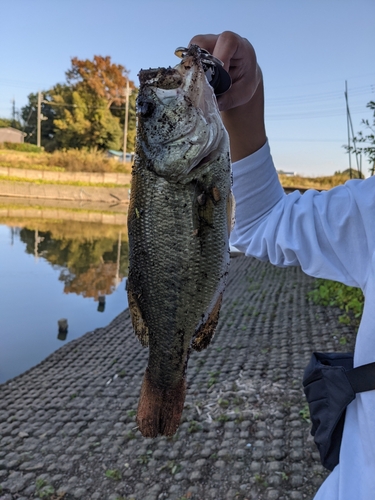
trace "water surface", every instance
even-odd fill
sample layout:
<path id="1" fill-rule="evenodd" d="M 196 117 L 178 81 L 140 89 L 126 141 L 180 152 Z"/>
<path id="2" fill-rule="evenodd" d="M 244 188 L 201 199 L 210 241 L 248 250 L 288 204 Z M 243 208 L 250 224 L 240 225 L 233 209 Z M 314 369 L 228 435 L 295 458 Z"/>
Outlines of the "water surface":
<path id="1" fill-rule="evenodd" d="M 81 222 L 76 220 L 43 220 L 34 214 L 33 218 L 8 217 L 0 219 L 0 384 L 34 366 L 65 343 L 99 327 L 105 326 L 127 307 L 125 285 L 128 262 L 128 252 L 126 228 L 120 225 Z M 58 321 L 61 317 L 68 319 L 68 332 L 65 340 L 62 334 L 58 339 Z M 99 297 L 105 297 L 104 311 L 99 302 Z"/>

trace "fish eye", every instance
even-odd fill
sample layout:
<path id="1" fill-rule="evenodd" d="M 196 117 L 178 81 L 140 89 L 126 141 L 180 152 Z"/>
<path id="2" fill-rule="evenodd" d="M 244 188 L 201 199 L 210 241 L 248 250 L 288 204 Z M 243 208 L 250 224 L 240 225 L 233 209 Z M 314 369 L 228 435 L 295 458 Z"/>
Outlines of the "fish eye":
<path id="1" fill-rule="evenodd" d="M 155 108 L 155 104 L 153 102 L 149 101 L 142 101 L 138 103 L 138 111 L 139 113 L 143 118 L 147 118 L 151 116 Z"/>

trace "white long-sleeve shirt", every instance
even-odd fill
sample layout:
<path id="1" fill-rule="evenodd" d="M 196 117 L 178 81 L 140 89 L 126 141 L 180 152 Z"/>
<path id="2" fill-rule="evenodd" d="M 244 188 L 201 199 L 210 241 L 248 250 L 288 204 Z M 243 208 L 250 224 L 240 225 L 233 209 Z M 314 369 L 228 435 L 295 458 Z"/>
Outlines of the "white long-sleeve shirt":
<path id="1" fill-rule="evenodd" d="M 306 274 L 316 277 L 334 280 L 361 288 L 365 297 L 364 310 L 356 341 L 354 367 L 375 361 L 375 176 L 365 180 L 352 180 L 343 185 L 324 192 L 309 190 L 302 195 L 298 191 L 285 196 L 274 167 L 269 147 L 267 142 L 259 151 L 233 164 L 233 189 L 236 202 L 236 222 L 231 237 L 231 244 L 249 256 L 268 261 L 277 266 L 299 265 Z M 315 500 L 375 500 L 375 390 L 357 394 L 347 409 L 339 463 L 325 481 L 317 493 Z"/>

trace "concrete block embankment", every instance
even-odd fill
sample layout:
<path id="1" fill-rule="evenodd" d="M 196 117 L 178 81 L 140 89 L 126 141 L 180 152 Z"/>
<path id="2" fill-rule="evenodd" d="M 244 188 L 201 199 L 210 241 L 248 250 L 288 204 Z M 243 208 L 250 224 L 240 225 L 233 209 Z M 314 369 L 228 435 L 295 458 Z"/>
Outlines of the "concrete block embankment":
<path id="1" fill-rule="evenodd" d="M 58 184 L 38 184 L 26 182 L 16 182 L 0 181 L 0 195 L 8 197 L 23 197 L 37 199 L 47 199 L 64 200 L 83 201 L 112 203 L 128 203 L 129 197 L 129 188 L 121 187 L 115 188 L 84 186 L 77 186 Z"/>
<path id="2" fill-rule="evenodd" d="M 106 172 L 102 173 L 84 172 L 57 172 L 44 170 L 24 169 L 0 166 L 0 176 L 4 176 L 14 178 L 36 180 L 43 180 L 53 182 L 79 182 L 99 184 L 105 184 L 130 185 L 131 179 L 131 175 L 129 174 Z"/>

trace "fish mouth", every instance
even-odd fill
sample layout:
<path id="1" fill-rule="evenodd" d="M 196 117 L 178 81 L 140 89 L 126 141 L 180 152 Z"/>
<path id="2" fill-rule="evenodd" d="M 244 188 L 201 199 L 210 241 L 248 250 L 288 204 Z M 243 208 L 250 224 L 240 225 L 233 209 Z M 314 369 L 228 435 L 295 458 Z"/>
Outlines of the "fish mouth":
<path id="1" fill-rule="evenodd" d="M 169 67 L 170 68 L 158 68 L 154 69 L 142 70 L 139 75 L 140 84 L 154 87 L 166 90 L 170 90 L 180 88 L 183 83 L 183 79 L 181 74 L 173 68 Z"/>
<path id="2" fill-rule="evenodd" d="M 174 67 L 143 70 L 139 73 L 140 89 L 137 100 L 138 126 L 138 143 L 142 145 L 142 152 L 152 159 L 152 168 L 157 174 L 165 177 L 174 182 L 182 182 L 191 171 L 206 164 L 210 159 L 224 148 L 227 140 L 226 133 L 222 123 L 214 91 L 207 78 L 202 60 L 201 49 L 197 46 L 191 46 L 187 51 L 179 64 Z"/>
<path id="3" fill-rule="evenodd" d="M 139 78 L 141 86 L 149 89 L 159 100 L 164 105 L 168 104 L 170 100 L 177 97 L 182 94 L 189 98 L 193 105 L 201 110 L 206 115 L 207 99 L 208 98 L 212 107 L 212 100 L 216 105 L 216 100 L 214 97 L 214 92 L 207 79 L 204 66 L 203 66 L 201 49 L 196 45 L 191 45 L 179 64 L 174 67 L 141 70 L 139 74 Z"/>

